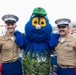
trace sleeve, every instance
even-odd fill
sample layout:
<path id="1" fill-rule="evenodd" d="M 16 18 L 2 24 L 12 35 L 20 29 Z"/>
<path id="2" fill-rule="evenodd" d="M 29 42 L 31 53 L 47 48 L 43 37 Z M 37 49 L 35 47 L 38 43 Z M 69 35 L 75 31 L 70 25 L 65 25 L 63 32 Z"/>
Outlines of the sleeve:
<path id="1" fill-rule="evenodd" d="M 2 41 L 3 37 L 0 36 L 0 52 L 1 54 L 2 46 Z"/>
<path id="2" fill-rule="evenodd" d="M 2 46 L 2 45 L 0 45 L 0 52 L 1 54 Z"/>

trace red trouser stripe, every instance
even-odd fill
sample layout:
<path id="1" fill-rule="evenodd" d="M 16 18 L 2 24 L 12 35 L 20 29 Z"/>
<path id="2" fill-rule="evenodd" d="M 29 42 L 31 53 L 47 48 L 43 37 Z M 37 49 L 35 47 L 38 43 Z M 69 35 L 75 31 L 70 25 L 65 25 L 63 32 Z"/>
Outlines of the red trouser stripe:
<path id="1" fill-rule="evenodd" d="M 75 75 L 76 75 L 76 67 L 75 69 Z"/>
<path id="2" fill-rule="evenodd" d="M 0 64 L 0 75 L 2 75 L 2 64 Z"/>

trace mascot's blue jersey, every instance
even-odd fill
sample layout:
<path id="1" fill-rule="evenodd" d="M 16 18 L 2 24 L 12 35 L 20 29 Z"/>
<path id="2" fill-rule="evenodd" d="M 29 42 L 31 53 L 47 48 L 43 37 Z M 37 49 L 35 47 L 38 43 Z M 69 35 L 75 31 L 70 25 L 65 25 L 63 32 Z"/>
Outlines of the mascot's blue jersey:
<path id="1" fill-rule="evenodd" d="M 53 34 L 52 32 L 52 28 L 50 23 L 49 22 L 48 18 L 46 16 L 32 15 L 30 19 L 25 26 L 25 31 L 26 35 L 25 33 L 23 38 L 20 32 L 16 32 L 15 34 L 16 36 L 16 40 L 17 44 L 23 48 L 24 48 L 25 59 L 23 61 L 24 63 L 23 64 L 24 69 L 25 67 L 24 71 L 26 75 L 46 75 L 50 70 L 50 55 L 51 47 L 56 46 L 58 37 L 60 36 L 56 34 Z"/>

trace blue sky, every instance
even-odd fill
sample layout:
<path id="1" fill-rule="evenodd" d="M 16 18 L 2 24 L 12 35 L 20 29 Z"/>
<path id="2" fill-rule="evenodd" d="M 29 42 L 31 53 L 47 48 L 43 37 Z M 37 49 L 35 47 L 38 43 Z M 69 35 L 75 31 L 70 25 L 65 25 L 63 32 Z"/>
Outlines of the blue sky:
<path id="1" fill-rule="evenodd" d="M 41 7 L 45 8 L 47 13 L 48 13 L 48 17 L 50 22 L 52 26 L 56 26 L 54 22 L 55 20 L 59 18 L 64 18 L 62 17 L 66 18 L 70 18 L 72 22 L 75 21 L 76 21 L 76 4 L 75 0 L 0 0 L 0 24 L 2 25 L 3 24 L 4 26 L 4 23 L 1 18 L 3 15 L 8 14 L 13 14 L 18 16 L 19 17 L 19 21 L 17 23 L 17 28 L 16 29 L 22 32 L 24 32 L 24 27 L 26 23 L 29 19 L 31 15 L 34 8 L 37 7 Z"/>

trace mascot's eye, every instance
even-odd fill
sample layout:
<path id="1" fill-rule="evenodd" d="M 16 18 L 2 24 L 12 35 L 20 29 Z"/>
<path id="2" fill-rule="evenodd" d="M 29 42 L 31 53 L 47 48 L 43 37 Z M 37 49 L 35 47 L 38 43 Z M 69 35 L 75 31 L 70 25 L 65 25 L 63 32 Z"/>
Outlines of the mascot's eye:
<path id="1" fill-rule="evenodd" d="M 38 17 L 34 17 L 32 20 L 32 25 L 35 26 L 38 24 Z"/>
<path id="2" fill-rule="evenodd" d="M 46 26 L 46 19 L 44 18 L 40 18 L 40 26 Z"/>
<path id="3" fill-rule="evenodd" d="M 37 24 L 37 21 L 34 21 L 34 24 Z"/>
<path id="4" fill-rule="evenodd" d="M 44 22 L 41 22 L 41 24 L 44 24 Z"/>

